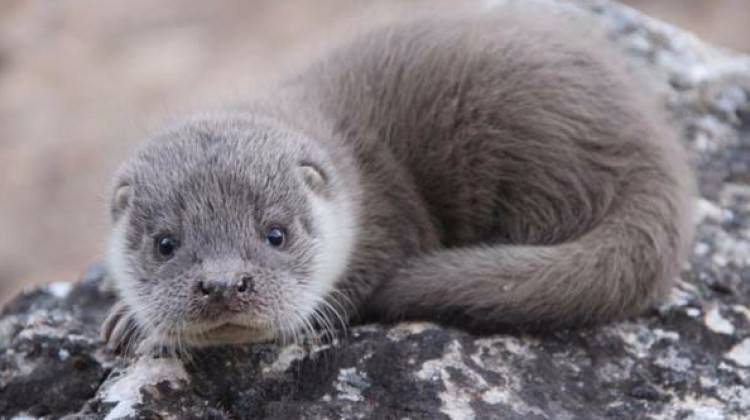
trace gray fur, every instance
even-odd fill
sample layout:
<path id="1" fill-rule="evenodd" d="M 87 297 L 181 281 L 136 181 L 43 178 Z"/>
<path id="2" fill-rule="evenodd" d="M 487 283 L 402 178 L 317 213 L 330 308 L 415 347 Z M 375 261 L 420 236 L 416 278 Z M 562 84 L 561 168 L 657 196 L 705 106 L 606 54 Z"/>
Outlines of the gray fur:
<path id="1" fill-rule="evenodd" d="M 346 254 L 346 270 L 335 281 L 336 291 L 320 297 L 314 319 L 328 325 L 334 315 L 374 317 L 381 320 L 430 319 L 488 330 L 508 326 L 552 328 L 606 322 L 638 314 L 667 292 L 678 275 L 692 236 L 691 213 L 692 176 L 676 137 L 652 99 L 627 74 L 619 58 L 604 51 L 612 47 L 586 40 L 593 32 L 573 30 L 567 22 L 509 10 L 502 16 L 425 17 L 386 27 L 357 38 L 273 90 L 226 114 L 194 118 L 149 143 L 118 175 L 116 183 L 133 187 L 133 201 L 115 193 L 115 218 L 127 213 L 128 267 L 138 274 L 137 298 L 158 307 L 157 316 L 187 323 L 207 315 L 184 285 L 207 273 L 202 257 L 210 254 L 215 262 L 238 261 L 228 272 L 261 272 L 255 283 L 281 294 L 293 293 L 311 271 L 320 223 L 310 211 L 311 194 L 333 204 L 347 200 L 357 227 L 354 244 Z M 152 232 L 164 224 L 190 233 L 179 260 L 160 265 L 145 257 Z M 257 233 L 268 209 L 278 207 L 298 239 L 295 247 L 281 254 L 264 248 Z M 110 334 L 118 322 L 109 322 L 104 334 L 117 344 L 128 339 Z M 267 302 L 256 296 L 242 304 L 247 312 Z M 299 167 L 316 167 L 320 176 L 298 175 Z M 149 328 L 133 314 L 118 318 Z M 296 320 L 298 331 L 309 320 Z M 125 306 L 139 306 L 132 296 Z"/>

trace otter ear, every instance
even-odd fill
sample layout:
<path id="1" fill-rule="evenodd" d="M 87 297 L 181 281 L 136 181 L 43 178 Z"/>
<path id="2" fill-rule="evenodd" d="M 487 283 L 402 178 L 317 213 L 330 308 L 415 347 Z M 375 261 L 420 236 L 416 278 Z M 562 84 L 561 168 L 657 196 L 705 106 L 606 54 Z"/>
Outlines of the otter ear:
<path id="1" fill-rule="evenodd" d="M 313 192 L 318 193 L 322 193 L 326 185 L 326 180 L 325 176 L 321 170 L 316 166 L 309 163 L 301 163 L 299 167 L 299 171 L 302 178 L 305 183 Z"/>
<path id="2" fill-rule="evenodd" d="M 113 220 L 117 221 L 122 214 L 130 207 L 132 201 L 133 191 L 133 187 L 129 184 L 125 183 L 117 187 L 114 194 L 111 205 L 111 212 Z"/>

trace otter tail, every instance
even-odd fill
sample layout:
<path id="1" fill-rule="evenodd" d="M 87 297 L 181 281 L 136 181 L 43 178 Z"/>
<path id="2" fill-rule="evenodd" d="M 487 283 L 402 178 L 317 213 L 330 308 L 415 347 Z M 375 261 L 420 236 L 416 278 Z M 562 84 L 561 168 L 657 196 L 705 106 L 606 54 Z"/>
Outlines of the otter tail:
<path id="1" fill-rule="evenodd" d="M 391 280 L 383 284 L 370 302 L 371 308 L 376 314 L 389 320 L 408 318 L 435 319 L 446 322 L 455 322 L 481 329 L 491 329 L 506 326 L 521 326 L 533 329 L 585 325 L 610 321 L 634 315 L 645 309 L 668 291 L 678 274 L 692 236 L 689 176 L 680 179 L 643 174 L 647 179 L 633 176 L 614 207 L 592 229 L 576 238 L 559 244 L 541 246 L 504 244 L 439 250 L 408 261 Z"/>

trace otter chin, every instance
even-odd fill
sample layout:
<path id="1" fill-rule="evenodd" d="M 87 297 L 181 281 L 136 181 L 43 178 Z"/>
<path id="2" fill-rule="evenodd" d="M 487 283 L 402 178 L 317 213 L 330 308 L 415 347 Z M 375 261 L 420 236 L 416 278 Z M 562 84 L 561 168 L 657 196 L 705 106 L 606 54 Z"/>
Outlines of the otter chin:
<path id="1" fill-rule="evenodd" d="M 270 325 L 265 327 L 257 326 L 248 326 L 228 323 L 213 328 L 204 332 L 197 334 L 192 334 L 192 339 L 188 340 L 188 344 L 195 347 L 221 345 L 226 344 L 239 344 L 243 343 L 269 341 L 277 338 Z M 191 337 L 191 334 L 186 335 Z"/>

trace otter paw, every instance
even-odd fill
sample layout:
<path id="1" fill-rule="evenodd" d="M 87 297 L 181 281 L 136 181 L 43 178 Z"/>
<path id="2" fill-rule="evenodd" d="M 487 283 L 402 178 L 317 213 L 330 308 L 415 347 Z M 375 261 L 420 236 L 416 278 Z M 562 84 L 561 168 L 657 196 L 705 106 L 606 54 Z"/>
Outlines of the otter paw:
<path id="1" fill-rule="evenodd" d="M 117 354 L 127 354 L 133 351 L 137 345 L 141 335 L 139 329 L 138 325 L 130 308 L 121 302 L 117 302 L 111 309 L 104 322 L 101 328 L 101 338 L 106 344 L 108 349 Z"/>

